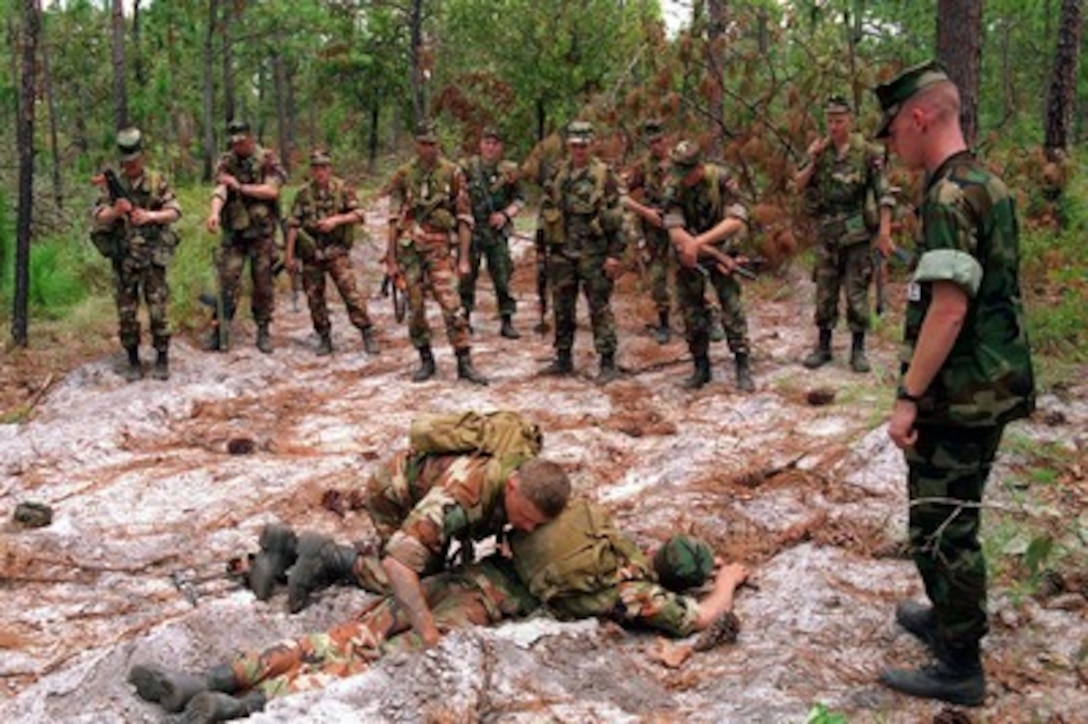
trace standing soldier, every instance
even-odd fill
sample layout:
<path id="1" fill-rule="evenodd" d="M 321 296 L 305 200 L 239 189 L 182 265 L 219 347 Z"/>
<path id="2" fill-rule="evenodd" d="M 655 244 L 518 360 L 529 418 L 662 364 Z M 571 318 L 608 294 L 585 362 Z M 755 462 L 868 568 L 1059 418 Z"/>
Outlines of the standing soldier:
<path id="1" fill-rule="evenodd" d="M 115 271 L 115 301 L 118 309 L 120 342 L 127 352 L 128 364 L 123 376 L 129 381 L 139 380 L 142 375 L 139 353 L 140 329 L 138 310 L 141 294 L 147 306 L 153 345 L 157 353 L 151 376 L 163 381 L 169 378 L 168 359 L 170 332 L 168 316 L 169 290 L 167 279 L 167 269 L 179 239 L 169 225 L 181 218 L 180 207 L 167 181 L 160 173 L 145 169 L 141 133 L 138 128 L 125 128 L 116 137 L 122 171 L 120 177 L 107 170 L 106 186 L 95 209 L 93 238 L 100 249 L 108 249 Z"/>
<path id="2" fill-rule="evenodd" d="M 311 155 L 309 180 L 298 192 L 294 199 L 286 241 L 286 266 L 294 274 L 301 260 L 302 281 L 315 330 L 321 339 L 316 353 L 321 356 L 332 354 L 331 328 L 326 300 L 326 273 L 331 277 L 345 304 L 350 321 L 360 330 L 366 354 L 378 354 L 379 350 L 371 321 L 367 313 L 365 298 L 358 290 L 350 256 L 353 240 L 353 226 L 364 221 L 364 215 L 358 204 L 355 189 L 340 178 L 332 176 L 332 158 L 323 151 L 314 151 Z"/>
<path id="3" fill-rule="evenodd" d="M 711 380 L 709 349 L 711 320 L 705 296 L 707 281 L 716 290 L 722 311 L 727 343 L 735 358 L 737 388 L 746 392 L 755 390 L 750 370 L 750 349 L 745 312 L 741 300 L 741 288 L 735 273 L 741 261 L 738 244 L 747 234 L 748 220 L 746 208 L 736 192 L 736 183 L 726 169 L 702 162 L 699 145 L 686 140 L 678 143 L 670 153 L 673 180 L 666 192 L 665 225 L 678 254 L 680 265 L 677 275 L 677 293 L 684 316 L 687 341 L 695 367 L 693 375 L 682 384 L 687 389 L 699 389 Z M 699 257 L 712 257 L 712 263 L 700 263 Z"/>
<path id="4" fill-rule="evenodd" d="M 286 181 L 286 173 L 275 154 L 259 146 L 252 134 L 249 124 L 243 121 L 232 121 L 228 126 L 230 149 L 219 158 L 215 176 L 216 184 L 206 225 L 211 233 L 223 232 L 218 257 L 219 288 L 223 304 L 224 319 L 219 319 L 218 324 L 229 324 L 236 310 L 241 274 L 247 258 L 250 262 L 250 270 L 253 286 L 251 308 L 258 330 L 256 345 L 261 352 L 268 354 L 272 351 L 269 329 L 274 307 L 273 266 L 275 229 L 278 221 L 280 189 Z M 211 350 L 220 350 L 219 335 L 214 331 L 206 347 Z"/>
<path id="5" fill-rule="evenodd" d="M 568 125 L 566 141 L 569 157 L 546 184 L 541 213 L 548 256 L 549 279 L 553 290 L 556 359 L 541 372 L 548 375 L 567 375 L 573 373 L 572 350 L 576 325 L 577 296 L 580 286 L 588 302 L 595 347 L 600 356 L 599 383 L 606 383 L 618 377 L 615 361 L 617 342 L 614 318 L 610 303 L 615 278 L 619 275 L 626 242 L 622 227 L 622 213 L 616 176 L 609 165 L 589 153 L 594 130 L 589 122 L 575 121 Z"/>
<path id="6" fill-rule="evenodd" d="M 456 164 L 439 154 L 435 126 L 430 122 L 423 122 L 416 128 L 416 147 L 417 157 L 397 170 L 390 183 L 390 215 L 386 261 L 391 279 L 403 272 L 406 283 L 410 313 L 409 332 L 412 345 L 419 350 L 421 365 L 411 378 L 415 382 L 425 381 L 435 375 L 435 362 L 430 343 L 431 331 L 426 319 L 424 292 L 429 290 L 441 307 L 448 337 L 457 357 L 458 378 L 485 386 L 488 381 L 473 368 L 470 357 L 468 322 L 456 290 L 457 275 L 466 276 L 469 270 L 469 245 L 473 220 L 464 175 Z M 451 254 L 451 234 L 456 234 L 458 242 L 457 269 Z"/>
<path id="7" fill-rule="evenodd" d="M 870 241 L 876 233 L 875 244 L 885 257 L 891 252 L 890 211 L 893 200 L 889 193 L 883 167 L 883 153 L 853 132 L 853 114 L 849 104 L 842 96 L 831 96 L 824 107 L 828 136 L 813 140 L 807 151 L 807 160 L 794 177 L 797 189 L 806 190 L 806 198 L 820 225 L 818 255 L 814 275 L 817 289 L 815 319 L 820 334 L 817 346 L 803 361 L 805 367 L 815 369 L 832 360 L 831 335 L 837 321 L 840 287 L 844 290 L 847 301 L 847 321 L 852 333 L 851 369 L 862 374 L 871 370 L 865 352 L 865 334 L 870 325 L 869 290 L 873 269 Z"/>
<path id="8" fill-rule="evenodd" d="M 668 344 L 671 334 L 669 321 L 670 301 L 668 286 L 669 271 L 674 255 L 667 231 L 663 226 L 662 207 L 664 191 L 669 179 L 668 145 L 663 123 L 655 118 L 644 122 L 642 133 L 649 150 L 628 173 L 627 184 L 629 196 L 625 196 L 623 202 L 625 207 L 640 217 L 642 231 L 649 257 L 648 269 L 652 298 L 657 308 L 658 320 L 656 339 L 659 344 Z"/>
<path id="9" fill-rule="evenodd" d="M 486 257 L 488 271 L 494 286 L 502 322 L 500 334 L 507 339 L 517 339 L 521 336 L 511 322 L 517 303 L 510 292 L 510 281 L 513 267 L 509 251 L 508 238 L 513 229 L 512 220 L 524 206 L 524 197 L 518 175 L 517 164 L 503 159 L 503 139 L 499 129 L 488 127 L 483 130 L 479 146 L 480 155 L 469 158 L 463 166 L 474 219 L 470 249 L 469 273 L 461 279 L 460 294 L 467 320 L 475 307 L 476 285 L 482 257 Z"/>

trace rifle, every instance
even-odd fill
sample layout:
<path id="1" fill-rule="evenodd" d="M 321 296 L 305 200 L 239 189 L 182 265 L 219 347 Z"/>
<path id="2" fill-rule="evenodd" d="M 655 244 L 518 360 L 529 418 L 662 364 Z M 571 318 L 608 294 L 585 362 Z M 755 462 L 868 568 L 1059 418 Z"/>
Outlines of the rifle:
<path id="1" fill-rule="evenodd" d="M 754 257 L 750 258 L 742 257 L 735 251 L 723 252 L 714 247 L 705 245 L 699 248 L 699 256 L 705 256 L 713 260 L 715 266 L 723 273 L 728 273 L 731 266 L 733 272 L 749 280 L 755 280 L 757 276 L 755 270 L 767 263 L 764 257 Z M 701 263 L 697 266 L 705 273 L 709 273 L 709 269 Z"/>
<path id="2" fill-rule="evenodd" d="M 231 315 L 227 313 L 227 301 L 224 297 L 221 285 L 220 266 L 221 257 L 220 248 L 216 247 L 212 250 L 213 266 L 216 272 L 218 290 L 214 295 L 206 293 L 201 293 L 198 298 L 199 302 L 204 305 L 213 308 L 212 324 L 216 331 L 217 349 L 225 353 L 229 348 L 229 328 Z"/>
<path id="3" fill-rule="evenodd" d="M 129 214 L 125 213 L 122 219 L 125 229 L 121 232 L 92 230 L 91 240 L 100 254 L 109 259 L 114 267 L 115 271 L 119 271 L 119 266 L 127 248 Z M 105 186 L 111 205 L 120 199 L 124 199 L 134 206 L 134 201 L 121 183 L 115 171 L 107 167 L 92 179 L 92 183 L 101 186 Z"/>
<path id="4" fill-rule="evenodd" d="M 383 298 L 387 298 L 392 297 L 395 321 L 402 324 L 406 316 L 407 308 L 407 300 L 405 291 L 405 281 L 403 275 L 399 273 L 392 277 L 388 272 L 384 276 L 381 284 L 380 293 Z M 385 256 L 379 262 L 385 264 Z"/>
<path id="5" fill-rule="evenodd" d="M 544 238 L 544 229 L 538 227 L 534 241 L 537 254 L 536 269 L 536 284 L 539 312 L 539 321 L 534 330 L 542 336 L 550 330 L 547 322 L 548 302 L 548 261 L 547 244 Z"/>
<path id="6" fill-rule="evenodd" d="M 886 280 L 888 258 L 877 248 L 872 248 L 872 256 L 874 267 L 874 281 L 876 300 L 876 316 L 882 316 L 887 307 Z M 892 256 L 905 266 L 910 266 L 914 260 L 914 255 L 898 246 L 893 246 Z"/>

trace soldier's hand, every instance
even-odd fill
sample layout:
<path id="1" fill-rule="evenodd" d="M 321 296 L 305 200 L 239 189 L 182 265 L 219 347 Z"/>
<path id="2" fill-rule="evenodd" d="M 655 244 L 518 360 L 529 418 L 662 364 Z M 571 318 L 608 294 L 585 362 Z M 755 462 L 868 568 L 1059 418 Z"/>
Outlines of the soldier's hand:
<path id="1" fill-rule="evenodd" d="M 153 222 L 152 212 L 142 208 L 134 208 L 130 213 L 130 220 L 134 226 L 142 226 Z"/>
<path id="2" fill-rule="evenodd" d="M 812 142 L 807 149 L 807 153 L 810 158 L 814 158 L 825 149 L 829 141 L 829 137 L 819 137 Z"/>
<path id="3" fill-rule="evenodd" d="M 466 277 L 470 274 L 471 268 L 470 261 L 467 255 L 458 259 L 457 269 L 460 277 Z"/>
<path id="4" fill-rule="evenodd" d="M 299 272 L 300 266 L 299 261 L 292 256 L 288 256 L 285 260 L 285 267 L 290 274 L 295 274 Z"/>
<path id="5" fill-rule="evenodd" d="M 315 226 L 318 232 L 323 234 L 327 234 L 333 231 L 337 227 L 332 217 L 327 217 L 318 221 Z"/>
<path id="6" fill-rule="evenodd" d="M 232 191 L 239 191 L 241 184 L 236 177 L 231 174 L 225 172 L 220 174 L 217 180 L 218 183 L 225 186 Z"/>
<path id="7" fill-rule="evenodd" d="M 894 251 L 894 246 L 890 234 L 879 234 L 875 241 L 875 247 L 882 257 L 884 259 L 889 259 Z"/>
<path id="8" fill-rule="evenodd" d="M 913 425 L 917 416 L 917 409 L 916 404 L 908 400 L 897 400 L 889 424 L 888 433 L 894 444 L 903 450 L 913 447 L 917 439 L 917 431 Z"/>
<path id="9" fill-rule="evenodd" d="M 114 213 L 119 217 L 125 216 L 131 213 L 134 208 L 132 202 L 124 198 L 119 198 L 114 202 L 113 207 Z"/>
<path id="10" fill-rule="evenodd" d="M 690 269 L 696 267 L 698 256 L 698 247 L 694 239 L 690 239 L 677 242 L 678 259 L 683 266 Z"/>
<path id="11" fill-rule="evenodd" d="M 614 280 L 619 277 L 622 271 L 622 264 L 620 260 L 613 257 L 607 257 L 603 264 L 603 271 L 608 278 Z"/>
<path id="12" fill-rule="evenodd" d="M 220 230 L 220 221 L 218 215 L 213 214 L 208 217 L 206 221 L 206 227 L 209 232 L 216 233 Z"/>
<path id="13" fill-rule="evenodd" d="M 395 260 L 387 259 L 386 262 L 386 270 L 388 275 L 393 279 L 397 279 L 400 275 L 400 271 L 397 264 Z"/>
<path id="14" fill-rule="evenodd" d="M 502 212 L 497 211 L 490 214 L 489 219 L 489 225 L 495 229 L 500 230 L 504 228 L 508 219 Z"/>

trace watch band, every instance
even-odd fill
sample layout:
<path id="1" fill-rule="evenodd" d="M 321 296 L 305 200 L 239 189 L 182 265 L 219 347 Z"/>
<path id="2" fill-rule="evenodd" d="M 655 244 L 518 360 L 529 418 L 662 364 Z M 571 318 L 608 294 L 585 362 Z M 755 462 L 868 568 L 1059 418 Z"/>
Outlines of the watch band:
<path id="1" fill-rule="evenodd" d="M 918 404 L 921 398 L 921 395 L 913 395 L 907 390 L 904 384 L 900 383 L 896 391 L 896 399 L 901 400 L 905 400 L 913 403 Z"/>

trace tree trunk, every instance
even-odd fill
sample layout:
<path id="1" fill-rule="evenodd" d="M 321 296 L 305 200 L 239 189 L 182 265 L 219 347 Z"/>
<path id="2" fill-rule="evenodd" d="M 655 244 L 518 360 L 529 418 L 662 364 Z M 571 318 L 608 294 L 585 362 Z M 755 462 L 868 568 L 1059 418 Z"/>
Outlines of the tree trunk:
<path id="1" fill-rule="evenodd" d="M 1054 63 L 1047 100 L 1045 122 L 1045 148 L 1050 159 L 1054 160 L 1068 149 L 1075 108 L 1079 50 L 1081 44 L 1083 0 L 1062 0 Z"/>
<path id="2" fill-rule="evenodd" d="M 22 72 L 16 132 L 19 162 L 19 192 L 16 229 L 15 289 L 13 304 L 12 337 L 15 346 L 25 348 L 28 342 L 29 257 L 32 226 L 34 159 L 34 136 L 36 51 L 39 38 L 41 17 L 38 0 L 24 0 L 22 4 L 24 23 L 22 53 Z"/>
<path id="3" fill-rule="evenodd" d="M 372 100 L 370 110 L 370 128 L 368 142 L 368 173 L 373 173 L 375 169 L 379 143 L 379 128 L 380 106 L 376 100 Z"/>
<path id="4" fill-rule="evenodd" d="M 142 26 L 141 19 L 141 0 L 133 0 L 133 20 L 132 29 L 134 73 L 135 81 L 138 87 L 142 88 L 146 86 L 146 72 L 142 56 L 141 31 Z"/>
<path id="5" fill-rule="evenodd" d="M 409 56 L 410 68 L 410 84 L 413 113 L 413 123 L 417 124 L 426 118 L 425 81 L 422 64 L 422 44 L 423 0 L 412 0 L 409 20 L 410 40 Z"/>
<path id="6" fill-rule="evenodd" d="M 287 97 L 286 65 L 282 55 L 277 51 L 273 56 L 273 90 L 276 112 L 278 153 L 286 171 L 290 172 L 289 157 L 289 146 L 287 126 L 287 113 L 286 109 Z"/>
<path id="7" fill-rule="evenodd" d="M 937 56 L 945 66 L 952 81 L 958 86 L 961 97 L 961 124 L 967 145 L 973 146 L 977 135 L 978 97 L 980 70 L 982 26 L 982 0 L 937 0 Z"/>
<path id="8" fill-rule="evenodd" d="M 123 0 L 112 0 L 111 26 L 112 38 L 113 96 L 116 127 L 120 130 L 129 126 L 126 77 L 125 36 L 125 31 L 123 9 Z"/>
<path id="9" fill-rule="evenodd" d="M 724 85 L 722 55 L 725 51 L 725 32 L 727 24 L 727 0 L 707 0 L 707 21 L 706 62 L 709 83 L 707 97 L 708 110 L 713 126 L 713 137 L 707 154 L 712 158 L 723 159 L 725 126 L 724 111 Z"/>
<path id="10" fill-rule="evenodd" d="M 53 91 L 52 77 L 50 69 L 50 49 L 47 43 L 42 42 L 41 49 L 42 82 L 44 93 L 46 97 L 49 116 L 49 124 L 50 144 L 52 160 L 52 174 L 54 201 L 58 211 L 63 210 L 63 202 L 64 198 L 61 173 L 60 150 L 58 145 L 56 100 Z"/>
<path id="11" fill-rule="evenodd" d="M 222 54 L 222 69 L 224 125 L 236 118 L 235 89 L 235 78 L 233 58 L 233 44 L 231 34 L 232 26 L 238 19 L 236 12 L 241 13 L 240 9 L 235 11 L 239 4 L 227 1 L 223 4 L 221 26 Z"/>
<path id="12" fill-rule="evenodd" d="M 216 20 L 218 13 L 218 0 L 208 0 L 208 12 L 207 19 L 208 23 L 203 50 L 203 77 L 202 112 L 204 131 L 204 146 L 203 179 L 206 183 L 211 181 L 213 172 L 213 164 L 217 156 L 215 142 L 214 115 L 214 81 L 213 74 L 214 52 L 214 39 Z"/>

